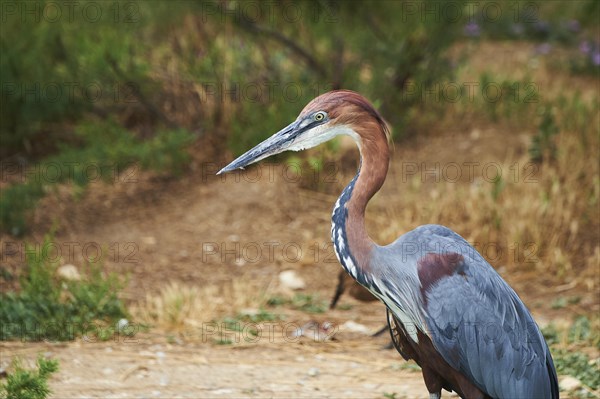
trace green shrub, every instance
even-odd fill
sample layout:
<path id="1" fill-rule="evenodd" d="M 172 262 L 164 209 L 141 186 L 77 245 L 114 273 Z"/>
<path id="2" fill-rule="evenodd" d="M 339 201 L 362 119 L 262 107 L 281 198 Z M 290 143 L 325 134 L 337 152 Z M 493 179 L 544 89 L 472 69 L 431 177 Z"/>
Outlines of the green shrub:
<path id="1" fill-rule="evenodd" d="M 534 2 L 500 3 L 486 0 L 477 3 L 472 23 L 478 26 L 477 30 L 471 30 L 465 29 L 465 33 L 469 36 L 483 37 L 495 40 L 504 40 L 511 39 L 520 40 L 543 41 L 565 44 L 574 44 L 581 31 L 585 29 L 595 29 L 600 8 L 596 0 L 579 0 L 576 7 L 567 2 L 548 2 L 538 1 Z"/>
<path id="2" fill-rule="evenodd" d="M 230 138 L 241 137 L 254 144 L 292 121 L 304 105 L 317 95 L 332 89 L 344 88 L 358 91 L 372 100 L 395 127 L 394 132 L 397 136 L 404 134 L 407 109 L 422 106 L 424 93 L 438 82 L 452 75 L 453 71 L 445 51 L 460 35 L 462 26 L 445 18 L 421 18 L 419 13 L 407 15 L 404 2 L 389 2 L 299 1 L 293 3 L 296 14 L 310 17 L 290 21 L 283 18 L 291 5 L 284 3 L 265 3 L 264 9 L 251 20 L 230 12 L 227 16 L 235 28 L 225 47 L 219 49 L 232 59 L 230 79 L 243 85 L 254 81 L 263 89 L 256 102 L 248 100 L 249 94 L 239 102 L 233 102 L 234 115 Z M 437 8 L 440 2 L 425 1 L 422 7 Z M 231 140 L 235 153 L 239 152 L 237 140 Z M 257 58 L 256 47 L 264 49 Z M 353 29 L 362 25 L 366 29 Z"/>
<path id="3" fill-rule="evenodd" d="M 53 16 L 35 15 L 44 12 L 49 2 L 45 0 L 14 1 L 15 13 L 10 13 L 8 6 L 1 27 L 0 49 L 3 55 L 0 59 L 0 76 L 3 105 L 0 109 L 0 139 L 3 144 L 0 156 L 33 153 L 45 155 L 57 144 L 69 140 L 69 126 L 77 124 L 91 112 L 106 115 L 125 110 L 142 103 L 139 97 L 129 94 L 128 88 L 132 85 L 138 88 L 139 92 L 150 97 L 143 99 L 150 109 L 155 100 L 161 93 L 148 77 L 149 63 L 145 51 L 152 43 L 143 40 L 147 26 L 158 17 L 148 11 L 149 7 L 121 0 L 106 5 L 97 3 L 93 9 L 102 11 L 102 18 L 87 18 L 81 11 L 92 2 L 85 1 L 75 5 L 73 15 L 68 18 L 66 8 L 59 6 L 63 14 L 53 22 Z M 25 17 L 18 11 L 26 8 L 33 12 Z M 45 144 L 36 149 L 36 140 Z M 138 12 L 126 9 L 133 6 Z"/>
<path id="4" fill-rule="evenodd" d="M 44 194 L 43 186 L 36 182 L 32 182 L 24 184 L 17 184 L 3 189 L 0 198 L 0 226 L 1 230 L 5 231 L 15 236 L 21 235 L 26 229 L 27 224 L 26 219 L 27 212 L 35 206 L 37 202 Z"/>
<path id="5" fill-rule="evenodd" d="M 70 340 L 82 335 L 90 337 L 109 338 L 115 331 L 115 324 L 127 315 L 123 302 L 119 299 L 118 294 L 124 283 L 116 274 L 104 275 L 100 264 L 89 263 L 82 274 L 81 281 L 64 281 L 56 276 L 57 264 L 50 261 L 45 253 L 53 246 L 51 236 L 46 236 L 40 252 L 28 245 L 26 251 L 27 259 L 26 268 L 20 278 L 20 290 L 0 294 L 0 323 L 2 327 L 0 334 L 0 340 L 11 340 L 18 339 L 30 341 L 51 340 L 63 341 Z"/>
<path id="6" fill-rule="evenodd" d="M 578 379 L 587 387 L 596 390 L 600 387 L 600 358 L 591 358 L 586 354 L 573 349 L 576 347 L 592 347 L 596 349 L 600 348 L 600 338 L 594 332 L 591 320 L 584 316 L 579 316 L 573 322 L 569 328 L 565 330 L 558 330 L 555 325 L 551 324 L 542 329 L 543 334 L 550 347 L 558 375 L 569 375 Z M 594 397 L 583 394 L 577 397 Z"/>
<path id="7" fill-rule="evenodd" d="M 547 106 L 542 110 L 541 121 L 539 125 L 537 134 L 532 138 L 532 142 L 529 149 L 530 159 L 535 162 L 540 162 L 545 159 L 553 160 L 556 156 L 557 149 L 553 139 L 559 131 L 552 110 L 552 108 Z"/>
<path id="8" fill-rule="evenodd" d="M 558 375 L 569 375 L 578 379 L 586 386 L 594 390 L 600 388 L 600 359 L 590 359 L 588 355 L 580 352 L 573 352 L 569 350 L 556 350 L 553 354 L 554 361 Z"/>
<path id="9" fill-rule="evenodd" d="M 26 370 L 22 365 L 20 360 L 16 357 L 13 361 L 14 372 L 8 374 L 6 383 L 0 385 L 0 398 L 5 399 L 45 399 L 52 393 L 48 386 L 48 380 L 51 375 L 59 370 L 58 360 L 46 359 L 39 355 L 37 361 L 37 370 Z"/>
<path id="10" fill-rule="evenodd" d="M 189 155 L 184 149 L 193 139 L 193 135 L 184 130 L 159 131 L 152 138 L 145 140 L 138 139 L 132 132 L 111 121 L 83 124 L 75 130 L 79 145 L 61 145 L 59 152 L 46 158 L 34 166 L 27 181 L 22 184 L 14 184 L 4 189 L 0 198 L 0 228 L 16 236 L 23 234 L 27 226 L 27 214 L 45 194 L 46 188 L 59 183 L 72 182 L 80 187 L 85 187 L 92 180 L 101 179 L 107 182 L 113 181 L 131 165 L 137 165 L 142 169 L 148 169 L 163 173 L 180 174 L 189 160 Z"/>

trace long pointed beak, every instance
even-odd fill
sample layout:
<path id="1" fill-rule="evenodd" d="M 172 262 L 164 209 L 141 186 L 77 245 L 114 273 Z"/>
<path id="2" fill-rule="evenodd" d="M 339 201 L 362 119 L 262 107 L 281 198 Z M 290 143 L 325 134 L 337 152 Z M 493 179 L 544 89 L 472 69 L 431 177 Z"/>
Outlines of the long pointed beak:
<path id="1" fill-rule="evenodd" d="M 300 120 L 297 120 L 256 146 L 242 155 L 220 170 L 217 175 L 240 168 L 241 169 L 251 164 L 273 155 L 283 152 L 292 144 L 299 133 L 303 130 L 300 126 Z"/>

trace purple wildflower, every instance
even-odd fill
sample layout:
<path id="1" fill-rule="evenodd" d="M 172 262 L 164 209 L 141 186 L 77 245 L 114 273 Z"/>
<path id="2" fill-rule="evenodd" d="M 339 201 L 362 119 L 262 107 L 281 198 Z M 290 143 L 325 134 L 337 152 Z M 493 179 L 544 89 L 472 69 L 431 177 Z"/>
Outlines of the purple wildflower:
<path id="1" fill-rule="evenodd" d="M 591 51 L 591 46 L 589 42 L 590 41 L 585 40 L 580 43 L 579 49 L 582 53 L 587 54 L 589 54 Z"/>
<path id="2" fill-rule="evenodd" d="M 570 32 L 574 33 L 578 33 L 579 32 L 581 27 L 579 21 L 574 19 L 573 20 L 569 20 L 567 23 L 567 28 Z"/>
<path id="3" fill-rule="evenodd" d="M 550 25 L 547 21 L 539 20 L 534 25 L 534 29 L 539 32 L 542 33 L 549 33 L 550 29 Z"/>
<path id="4" fill-rule="evenodd" d="M 480 34 L 480 29 L 479 25 L 475 22 L 474 21 L 470 21 L 464 28 L 464 32 L 466 36 L 473 37 L 478 37 Z"/>
<path id="5" fill-rule="evenodd" d="M 600 66 L 600 51 L 596 51 L 592 56 L 592 63 L 596 66 Z"/>
<path id="6" fill-rule="evenodd" d="M 545 55 L 549 53 L 551 51 L 552 47 L 549 43 L 542 43 L 542 44 L 536 47 L 535 51 L 539 54 Z"/>

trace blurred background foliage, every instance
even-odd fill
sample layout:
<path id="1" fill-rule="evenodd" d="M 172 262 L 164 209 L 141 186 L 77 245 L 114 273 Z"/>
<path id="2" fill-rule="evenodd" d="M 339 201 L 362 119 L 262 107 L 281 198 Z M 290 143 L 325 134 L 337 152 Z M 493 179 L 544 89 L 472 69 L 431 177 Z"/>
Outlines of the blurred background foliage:
<path id="1" fill-rule="evenodd" d="M 423 103 L 421 93 L 435 88 L 436 83 L 451 79 L 458 66 L 455 56 L 451 61 L 447 50 L 460 39 L 527 40 L 584 47 L 571 60 L 573 72 L 598 73 L 599 43 L 581 37 L 585 28 L 594 25 L 599 2 L 585 1 L 579 8 L 566 6 L 564 2 L 536 3 L 514 3 L 514 11 L 507 6 L 501 15 L 485 14 L 464 3 L 452 3 L 452 9 L 442 9 L 444 2 L 362 1 L 284 1 L 272 2 L 202 1 L 142 2 L 118 1 L 98 7 L 99 2 L 79 1 L 71 16 L 65 6 L 57 17 L 56 3 L 42 0 L 4 3 L 0 45 L 0 78 L 3 87 L 0 131 L 2 168 L 1 229 L 17 236 L 26 231 L 27 212 L 48 189 L 45 179 L 12 180 L 14 169 L 42 168 L 51 161 L 68 169 L 65 162 L 123 165 L 134 163 L 164 171 L 181 171 L 189 160 L 185 150 L 192 141 L 204 138 L 217 150 L 228 149 L 236 155 L 286 125 L 310 99 L 323 92 L 339 88 L 353 89 L 369 97 L 389 120 L 396 139 L 419 133 L 414 120 L 434 118 L 444 110 Z M 70 180 L 81 187 L 87 182 L 81 170 L 66 174 L 56 182 Z M 427 18 L 426 9 L 437 9 L 442 18 Z"/>

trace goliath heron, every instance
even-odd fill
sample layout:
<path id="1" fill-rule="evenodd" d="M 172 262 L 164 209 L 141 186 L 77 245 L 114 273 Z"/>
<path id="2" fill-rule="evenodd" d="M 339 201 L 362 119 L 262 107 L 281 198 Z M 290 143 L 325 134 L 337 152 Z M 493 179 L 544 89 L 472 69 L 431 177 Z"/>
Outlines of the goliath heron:
<path id="1" fill-rule="evenodd" d="M 556 371 L 547 344 L 528 310 L 515 292 L 492 267 L 466 240 L 450 229 L 439 225 L 425 225 L 408 232 L 386 247 L 374 243 L 367 233 L 364 219 L 367 203 L 382 186 L 387 175 L 389 160 L 389 130 L 383 118 L 363 96 L 351 91 L 340 90 L 326 93 L 312 100 L 301 112 L 295 121 L 226 166 L 218 174 L 240 168 L 286 150 L 298 151 L 315 146 L 339 135 L 347 135 L 355 140 L 360 150 L 361 160 L 357 174 L 343 191 L 333 209 L 331 235 L 339 262 L 352 277 L 386 305 L 388 313 L 388 322 L 396 348 L 405 359 L 414 359 L 421 367 L 424 381 L 431 398 L 440 398 L 442 388 L 457 392 L 462 398 L 528 398 L 553 399 L 559 397 Z"/>

